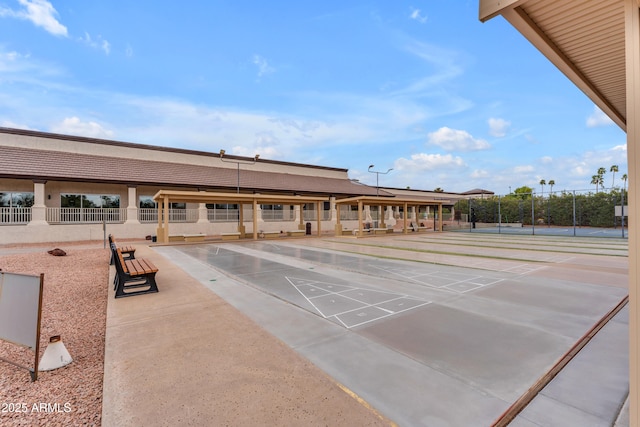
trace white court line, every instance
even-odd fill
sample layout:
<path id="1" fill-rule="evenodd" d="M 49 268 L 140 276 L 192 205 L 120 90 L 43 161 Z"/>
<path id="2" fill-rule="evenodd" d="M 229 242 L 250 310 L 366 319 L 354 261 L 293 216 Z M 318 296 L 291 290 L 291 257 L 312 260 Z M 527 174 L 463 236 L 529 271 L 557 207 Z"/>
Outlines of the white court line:
<path id="1" fill-rule="evenodd" d="M 382 319 L 392 316 L 394 314 L 398 314 L 414 309 L 433 303 L 431 301 L 427 301 L 422 304 L 406 309 L 382 316 L 359 323 L 349 326 L 344 325 L 348 329 L 359 326 L 376 321 Z M 340 322 L 344 324 L 339 318 L 336 319 L 340 321 Z M 380 309 L 382 309 L 379 307 L 375 307 Z"/>
<path id="2" fill-rule="evenodd" d="M 363 306 L 338 313 L 336 313 L 326 317 L 338 316 L 350 313 L 368 308 L 373 307 L 389 312 L 393 314 L 395 312 L 381 308 L 382 307 L 377 307 L 377 304 L 381 304 L 404 298 L 410 298 L 407 296 L 403 296 L 391 300 L 385 301 L 375 304 L 368 303 L 363 301 L 355 300 L 360 303 L 364 305 Z"/>
<path id="3" fill-rule="evenodd" d="M 285 276 L 285 278 L 311 305 L 326 319 L 329 318 L 314 304 L 309 299 L 309 298 L 304 295 L 296 285 L 292 283 L 292 282 L 289 278 Z"/>
<path id="4" fill-rule="evenodd" d="M 408 295 L 401 295 L 395 298 L 383 301 L 373 304 L 343 295 L 339 292 L 325 291 L 329 293 L 323 295 L 319 295 L 314 297 L 307 297 L 292 281 L 289 277 L 285 276 L 285 278 L 313 307 L 323 318 L 328 319 L 333 317 L 342 324 L 345 328 L 349 329 L 366 323 L 384 318 L 432 303 L 430 301 L 424 302 L 416 306 L 395 312 L 378 306 L 378 305 L 405 298 L 417 301 L 425 301 Z M 316 298 L 325 297 L 329 295 L 337 295 L 343 298 L 352 300 L 362 304 L 364 306 L 327 316 L 310 300 Z M 372 307 L 373 307 L 388 313 L 387 315 L 380 316 L 370 320 L 349 326 L 347 325 L 338 317 L 346 314 L 366 309 Z M 344 292 L 356 290 L 362 290 L 366 291 L 369 289 L 354 287 L 340 292 Z M 376 292 L 392 294 L 391 292 L 377 291 L 372 292 Z M 305 282 L 304 286 L 313 286 L 313 285 Z M 325 289 L 315 285 L 316 288 L 323 290 Z M 324 282 L 314 281 L 317 283 L 326 283 Z"/>

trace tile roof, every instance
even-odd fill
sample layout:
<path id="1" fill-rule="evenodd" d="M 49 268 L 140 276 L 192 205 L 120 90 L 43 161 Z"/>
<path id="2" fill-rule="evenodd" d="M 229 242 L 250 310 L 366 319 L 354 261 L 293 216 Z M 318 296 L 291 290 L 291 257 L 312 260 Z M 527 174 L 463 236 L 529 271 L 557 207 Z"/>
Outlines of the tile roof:
<path id="1" fill-rule="evenodd" d="M 236 189 L 238 181 L 238 174 L 235 168 L 223 168 L 136 159 L 128 159 L 55 151 L 31 149 L 7 146 L 0 146 L 0 177 L 44 180 L 75 181 L 180 187 L 194 187 L 206 189 Z M 254 191 L 274 191 L 306 194 L 361 195 L 376 195 L 376 189 L 347 179 L 342 179 L 256 171 L 244 168 L 240 166 L 240 187 L 245 190 Z M 381 190 L 381 195 L 391 195 Z"/>

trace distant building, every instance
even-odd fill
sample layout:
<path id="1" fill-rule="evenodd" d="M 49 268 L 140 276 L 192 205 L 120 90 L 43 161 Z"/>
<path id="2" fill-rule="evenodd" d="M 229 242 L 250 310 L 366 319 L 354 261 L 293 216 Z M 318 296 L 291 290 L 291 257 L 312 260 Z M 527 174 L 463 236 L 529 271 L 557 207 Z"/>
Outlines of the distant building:
<path id="1" fill-rule="evenodd" d="M 0 128 L 0 243 L 101 240 L 107 232 L 123 238 L 141 238 L 155 234 L 158 223 L 158 211 L 154 195 L 161 190 L 179 190 L 274 195 L 326 197 L 322 207 L 275 204 L 258 206 L 259 229 L 266 231 L 285 231 L 298 228 L 300 222 L 315 221 L 319 211 L 328 231 L 332 230 L 337 220 L 336 200 L 359 196 L 378 196 L 391 198 L 399 196 L 455 201 L 461 195 L 452 193 L 376 188 L 349 179 L 347 169 L 335 168 L 188 150 L 6 128 Z M 238 229 L 238 205 L 227 203 L 219 204 L 175 203 L 170 206 L 168 219 L 175 233 L 201 233 L 215 236 Z M 358 220 L 350 206 L 342 206 L 339 214 L 343 225 Z M 389 212 L 379 213 L 393 219 L 405 215 L 396 208 L 389 207 Z M 429 216 L 428 207 L 426 212 L 409 212 L 413 215 Z M 243 205 L 244 210 L 253 208 Z"/>

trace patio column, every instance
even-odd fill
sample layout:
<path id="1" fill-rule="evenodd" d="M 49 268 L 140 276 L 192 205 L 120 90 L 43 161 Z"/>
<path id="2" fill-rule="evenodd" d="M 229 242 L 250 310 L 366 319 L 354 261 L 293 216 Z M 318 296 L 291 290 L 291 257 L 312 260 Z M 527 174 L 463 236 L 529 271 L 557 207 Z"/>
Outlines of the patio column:
<path id="1" fill-rule="evenodd" d="M 322 220 L 321 215 L 322 211 L 323 203 L 319 202 L 316 202 L 317 228 L 317 233 L 319 238 L 321 235 L 321 222 Z"/>
<path id="2" fill-rule="evenodd" d="M 374 221 L 373 220 L 371 216 L 371 207 L 370 205 L 366 205 L 365 207 L 364 205 L 365 221 L 370 223 Z"/>
<path id="3" fill-rule="evenodd" d="M 294 223 L 297 222 L 298 224 L 298 230 L 304 230 L 304 226 L 303 219 L 304 221 L 303 214 L 303 206 L 304 205 L 300 204 L 298 205 L 294 205 Z"/>
<path id="4" fill-rule="evenodd" d="M 358 236 L 361 237 L 363 236 L 363 204 L 362 200 L 358 200 Z"/>
<path id="5" fill-rule="evenodd" d="M 335 198 L 332 198 L 331 204 L 332 210 L 331 208 L 332 214 L 332 222 L 334 217 L 335 219 L 335 227 L 334 225 L 335 236 L 341 236 L 342 234 L 342 230 L 339 211 L 340 207 L 341 206 L 336 203 L 335 202 Z"/>
<path id="6" fill-rule="evenodd" d="M 46 181 L 34 181 L 34 203 L 31 209 L 31 219 L 28 225 L 48 225 L 46 218 L 45 191 L 45 187 Z"/>
<path id="7" fill-rule="evenodd" d="M 208 210 L 206 206 L 206 203 L 199 203 L 198 206 L 198 218 L 197 223 L 207 223 L 209 222 L 208 217 Z"/>
<path id="8" fill-rule="evenodd" d="M 258 239 L 258 207 L 259 207 L 257 199 L 254 198 L 253 203 L 253 239 L 256 240 Z"/>
<path id="9" fill-rule="evenodd" d="M 442 216 L 443 212 L 443 206 L 444 205 L 440 204 L 438 206 L 438 231 L 442 232 L 443 230 L 443 220 Z"/>
<path id="10" fill-rule="evenodd" d="M 238 211 L 238 222 L 237 231 L 241 233 L 241 238 L 244 238 L 245 236 L 244 215 L 243 210 L 244 212 L 244 205 L 238 201 L 237 205 Z"/>
<path id="11" fill-rule="evenodd" d="M 408 215 L 409 217 L 408 208 L 408 204 L 405 202 L 403 205 L 403 232 L 404 234 L 408 234 Z"/>
<path id="12" fill-rule="evenodd" d="M 385 219 L 385 206 L 383 205 L 379 205 L 378 208 L 378 214 L 379 222 L 378 227 L 381 228 L 386 228 Z"/>
<path id="13" fill-rule="evenodd" d="M 640 5 L 638 0 L 625 0 L 625 41 L 626 63 L 626 97 L 627 151 L 629 180 L 628 203 L 630 224 L 628 237 L 629 283 L 629 381 L 630 385 L 629 398 L 630 405 L 629 412 L 629 426 L 640 426 L 640 332 L 639 328 L 640 318 L 640 276 L 638 268 L 640 261 L 640 175 L 640 154 L 639 150 L 640 138 Z"/>
<path id="14" fill-rule="evenodd" d="M 127 197 L 128 201 L 127 210 L 127 215 L 125 223 L 128 224 L 140 224 L 138 217 L 137 192 L 137 186 L 128 186 L 128 193 Z"/>

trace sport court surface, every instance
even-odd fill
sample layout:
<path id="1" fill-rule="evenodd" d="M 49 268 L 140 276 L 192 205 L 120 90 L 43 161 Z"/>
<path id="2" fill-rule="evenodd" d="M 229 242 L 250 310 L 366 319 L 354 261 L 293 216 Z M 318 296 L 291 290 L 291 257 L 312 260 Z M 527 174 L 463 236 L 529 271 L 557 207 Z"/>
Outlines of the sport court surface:
<path id="1" fill-rule="evenodd" d="M 154 249 L 189 272 L 201 282 L 399 425 L 454 426 L 489 425 L 542 376 L 580 337 L 627 294 L 627 242 L 623 239 L 562 238 L 543 236 L 505 236 L 451 233 L 429 233 L 365 238 L 318 238 L 155 247 Z M 627 309 L 622 310 L 512 424 L 518 426 L 582 425 L 613 425 L 628 394 L 628 332 Z"/>

